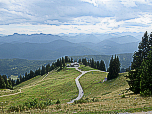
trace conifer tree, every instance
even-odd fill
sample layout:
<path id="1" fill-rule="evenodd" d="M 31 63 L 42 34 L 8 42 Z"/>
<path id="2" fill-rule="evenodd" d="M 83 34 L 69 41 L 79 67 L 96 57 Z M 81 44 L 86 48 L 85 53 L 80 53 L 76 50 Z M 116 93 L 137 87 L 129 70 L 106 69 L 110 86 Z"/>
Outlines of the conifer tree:
<path id="1" fill-rule="evenodd" d="M 99 69 L 99 61 L 97 61 L 97 69 Z"/>
<path id="2" fill-rule="evenodd" d="M 109 66 L 109 72 L 107 78 L 107 80 L 110 80 L 118 77 L 120 70 L 120 63 L 118 57 L 116 57 L 116 54 L 114 60 L 112 55 Z"/>
<path id="3" fill-rule="evenodd" d="M 91 63 L 91 67 L 94 68 L 94 59 L 92 57 Z"/>
<path id="4" fill-rule="evenodd" d="M 129 89 L 135 93 L 140 93 L 142 95 L 147 96 L 145 95 L 150 95 L 152 91 L 151 92 L 152 86 L 152 74 L 151 70 L 152 68 L 152 54 L 151 50 L 152 46 L 151 44 L 152 42 L 151 38 L 152 34 L 150 34 L 150 38 L 148 35 L 147 30 L 142 38 L 142 41 L 140 42 L 138 47 L 138 51 L 134 53 L 133 57 L 133 61 L 131 67 L 132 70 L 127 74 L 129 75 L 125 77 L 130 79 L 128 80 L 127 81 L 130 87 Z"/>
<path id="5" fill-rule="evenodd" d="M 90 58 L 89 65 L 91 68 L 92 61 Z"/>
<path id="6" fill-rule="evenodd" d="M 62 69 L 62 61 L 60 57 L 60 69 Z"/>
<path id="7" fill-rule="evenodd" d="M 20 83 L 22 83 L 23 82 L 22 77 L 20 74 Z"/>
<path id="8" fill-rule="evenodd" d="M 15 84 L 15 80 L 11 79 L 12 85 L 13 87 Z"/>
<path id="9" fill-rule="evenodd" d="M 87 66 L 87 62 L 86 58 L 84 59 L 82 59 L 82 61 L 83 65 Z"/>
<path id="10" fill-rule="evenodd" d="M 71 56 L 71 63 L 73 63 L 73 58 Z"/>
<path id="11" fill-rule="evenodd" d="M 120 64 L 121 66 L 119 58 L 117 55 L 116 61 L 117 63 L 116 62 L 117 66 L 117 73 L 121 72 L 120 71 Z"/>
<path id="12" fill-rule="evenodd" d="M 6 85 L 6 88 L 10 88 L 8 87 L 10 86 L 8 82 L 7 77 L 8 76 L 4 75 L 2 76 Z"/>
<path id="13" fill-rule="evenodd" d="M 34 77 L 35 75 L 33 71 L 31 69 L 30 71 L 30 79 Z M 45 75 L 45 72 L 44 73 Z"/>
<path id="14" fill-rule="evenodd" d="M 1 89 L 5 89 L 6 87 L 6 85 L 4 80 L 2 76 L 0 74 L 0 87 Z"/>
<path id="15" fill-rule="evenodd" d="M 62 62 L 64 68 L 65 66 L 65 60 L 62 56 Z"/>
<path id="16" fill-rule="evenodd" d="M 11 78 L 8 79 L 9 87 L 7 88 L 12 89 L 13 89 Z"/>
<path id="17" fill-rule="evenodd" d="M 103 60 L 101 60 L 99 66 L 99 70 L 106 71 L 105 64 Z"/>
<path id="18" fill-rule="evenodd" d="M 50 64 L 47 64 L 46 67 L 46 72 L 47 74 L 50 70 Z"/>
<path id="19" fill-rule="evenodd" d="M 80 60 L 79 58 L 78 63 L 81 63 L 81 59 Z"/>
<path id="20" fill-rule="evenodd" d="M 65 56 L 65 63 L 68 63 L 69 61 L 69 60 L 68 56 Z"/>
<path id="21" fill-rule="evenodd" d="M 25 76 L 22 77 L 22 82 L 26 81 L 25 80 Z"/>
<path id="22" fill-rule="evenodd" d="M 44 70 L 46 70 L 45 66 L 42 65 L 41 76 L 43 76 L 44 75 L 46 71 Z"/>
<path id="23" fill-rule="evenodd" d="M 140 67 L 143 60 L 144 59 L 148 58 L 147 57 L 147 55 L 148 53 L 150 49 L 151 51 L 150 47 L 152 46 L 151 42 L 152 43 L 151 37 L 149 38 L 147 31 L 144 33 L 144 37 L 143 35 L 142 40 L 139 44 L 137 53 L 136 50 L 133 56 L 133 61 L 131 65 L 131 68 L 132 70 Z"/>
<path id="24" fill-rule="evenodd" d="M 25 74 L 25 80 L 26 80 L 30 79 L 28 77 L 27 71 Z"/>
<path id="25" fill-rule="evenodd" d="M 19 78 L 17 78 L 16 83 L 17 86 L 19 83 Z"/>

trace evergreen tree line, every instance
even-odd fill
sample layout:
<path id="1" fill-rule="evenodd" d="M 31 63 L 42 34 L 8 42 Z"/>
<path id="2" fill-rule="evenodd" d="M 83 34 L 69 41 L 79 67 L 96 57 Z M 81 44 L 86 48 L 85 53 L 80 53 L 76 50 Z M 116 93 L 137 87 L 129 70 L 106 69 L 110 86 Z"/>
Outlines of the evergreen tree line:
<path id="1" fill-rule="evenodd" d="M 119 76 L 120 68 L 120 62 L 118 56 L 115 55 L 115 56 L 114 60 L 112 55 L 110 62 L 109 67 L 107 70 L 108 73 L 109 71 L 107 78 L 107 80 L 110 80 L 118 77 Z M 104 71 L 106 71 L 105 64 L 103 60 L 99 61 L 95 61 L 93 58 L 89 60 L 88 60 L 85 58 L 81 59 L 83 60 L 79 59 L 78 61 L 79 63 L 82 62 L 83 64 L 83 65 L 92 67 L 93 68 Z"/>
<path id="2" fill-rule="evenodd" d="M 71 62 L 73 61 L 72 57 L 71 59 L 67 56 L 64 57 L 66 58 L 63 57 L 59 59 L 56 60 L 56 62 L 53 62 L 52 65 L 48 64 L 46 66 L 42 65 L 42 67 L 34 71 L 32 70 L 31 69 L 29 73 L 26 72 L 24 76 L 21 76 L 20 74 L 19 79 L 18 77 L 16 81 L 10 78 L 6 78 L 8 77 L 5 75 L 1 76 L 0 74 L 0 89 L 13 89 L 13 86 L 17 85 L 32 78 L 37 76 L 40 75 L 42 76 L 53 70 L 57 68 L 60 68 L 57 70 L 60 70 L 64 68 L 65 67 L 65 63 Z"/>
<path id="3" fill-rule="evenodd" d="M 119 76 L 120 68 L 120 62 L 118 56 L 115 55 L 115 56 L 114 60 L 112 55 L 109 66 L 110 67 L 106 70 L 109 72 L 107 76 L 107 80 L 110 80 L 118 77 Z"/>
<path id="4" fill-rule="evenodd" d="M 11 78 L 7 78 L 7 76 L 5 75 L 1 76 L 0 74 L 0 89 L 13 89 L 12 84 Z"/>
<path id="5" fill-rule="evenodd" d="M 127 74 L 129 75 L 125 77 L 131 79 L 126 81 L 128 82 L 128 83 L 130 87 L 129 89 L 135 93 L 140 93 L 140 95 L 145 96 L 151 96 L 152 90 L 152 49 L 151 51 L 152 47 L 152 34 L 151 32 L 150 37 L 147 32 L 147 30 L 144 34 L 143 38 L 142 36 L 142 41 L 140 42 L 138 47 L 138 51 L 134 53 L 133 57 L 133 61 L 131 65 L 131 71 Z"/>
<path id="6" fill-rule="evenodd" d="M 83 65 L 92 67 L 93 68 L 104 71 L 106 71 L 105 64 L 103 60 L 99 61 L 95 61 L 92 57 L 92 59 L 88 60 L 85 58 L 81 59 L 83 60 L 79 59 L 78 61 L 79 63 L 82 62 L 83 64 Z"/>

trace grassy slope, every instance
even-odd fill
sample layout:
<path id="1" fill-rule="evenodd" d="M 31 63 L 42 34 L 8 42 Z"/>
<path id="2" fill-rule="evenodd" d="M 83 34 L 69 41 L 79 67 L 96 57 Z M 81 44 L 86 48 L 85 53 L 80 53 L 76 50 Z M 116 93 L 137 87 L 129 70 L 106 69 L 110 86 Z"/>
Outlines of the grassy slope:
<path id="1" fill-rule="evenodd" d="M 52 74 L 50 73 L 45 79 L 34 86 L 30 88 L 27 87 L 30 86 L 34 83 L 34 82 L 39 81 L 45 76 L 37 76 L 37 77 L 27 81 L 15 87 L 15 90 L 23 87 L 22 92 L 24 92 L 17 95 L 16 95 L 5 97 L 0 98 L 0 102 L 4 102 L 7 101 L 6 106 L 11 105 L 17 105 L 21 104 L 29 99 L 33 98 L 37 98 L 45 100 L 50 99 L 51 99 L 55 102 L 58 98 L 63 103 L 69 102 L 71 98 L 78 95 L 78 91 L 76 86 L 74 78 L 76 78 L 80 73 L 74 69 L 65 69 L 65 70 L 58 72 L 53 72 Z"/>
<path id="2" fill-rule="evenodd" d="M 81 71 L 86 71 L 93 70 L 97 70 L 99 69 L 95 69 L 88 66 L 82 65 L 80 65 L 79 69 L 81 69 Z"/>
<path id="3" fill-rule="evenodd" d="M 74 80 L 80 73 L 74 69 L 66 69 L 59 72 L 55 72 L 55 71 L 51 73 L 42 81 L 37 84 L 37 85 L 30 88 L 25 88 L 29 86 L 34 82 L 40 81 L 44 76 L 43 77 L 39 76 L 35 78 L 23 83 L 18 86 L 16 86 L 16 90 L 20 88 L 24 88 L 22 91 L 23 92 L 18 95 L 0 98 L 0 102 L 4 102 L 7 101 L 7 102 L 4 106 L 6 109 L 12 105 L 18 105 L 32 98 L 32 97 L 41 99 L 45 100 L 48 99 L 52 99 L 54 103 L 58 99 L 60 99 L 62 104 L 61 107 L 62 107 L 62 111 L 71 113 L 75 111 L 84 113 L 85 112 L 100 112 L 107 113 L 107 111 L 122 112 L 120 109 L 122 109 L 127 112 L 128 110 L 129 112 L 136 111 L 141 111 L 141 109 L 146 111 L 148 110 L 152 110 L 152 108 L 148 109 L 144 108 L 147 107 L 152 106 L 152 101 L 151 97 L 145 98 L 141 97 L 140 95 L 136 95 L 131 92 L 126 92 L 125 88 L 129 87 L 125 80 L 124 75 L 128 74 L 126 73 L 120 73 L 120 76 L 116 79 L 102 83 L 98 83 L 101 81 L 106 77 L 107 73 L 103 72 L 94 72 L 90 72 L 86 74 L 80 78 L 80 82 L 84 91 L 84 95 L 83 99 L 87 98 L 90 100 L 94 97 L 98 98 L 98 102 L 92 102 L 80 104 L 71 104 L 67 105 L 66 102 L 70 101 L 71 98 L 77 97 L 78 93 L 78 91 Z M 50 112 L 47 113 L 50 113 L 53 108 L 54 112 L 58 112 L 55 107 L 57 105 L 53 105 L 48 107 Z M 120 98 L 123 93 L 125 94 L 126 98 Z M 38 111 L 34 110 L 33 112 L 35 113 Z M 41 113 L 45 112 L 46 114 L 46 111 L 41 111 Z M 59 112 L 60 113 L 64 113 L 60 111 Z"/>
<path id="4" fill-rule="evenodd" d="M 98 83 L 100 79 L 104 79 L 104 75 L 99 75 L 99 72 L 93 72 L 93 75 L 91 72 L 86 74 L 80 79 L 80 82 L 83 88 L 84 88 L 84 92 L 85 98 L 93 99 L 93 97 L 98 99 L 99 102 L 93 102 L 82 104 L 81 107 L 84 107 L 85 112 L 90 111 L 96 112 L 94 111 L 106 113 L 109 111 L 120 112 L 128 112 L 126 111 L 132 112 L 144 110 L 146 111 L 148 110 L 152 110 L 152 100 L 151 97 L 146 97 L 148 98 L 141 97 L 138 93 L 137 95 L 130 91 L 127 92 L 125 89 L 129 87 L 124 76 L 125 75 L 127 75 L 127 73 L 120 73 L 118 78 L 102 83 Z M 125 98 L 120 97 L 124 94 L 125 94 Z M 143 108 L 145 107 L 151 107 L 150 109 Z"/>

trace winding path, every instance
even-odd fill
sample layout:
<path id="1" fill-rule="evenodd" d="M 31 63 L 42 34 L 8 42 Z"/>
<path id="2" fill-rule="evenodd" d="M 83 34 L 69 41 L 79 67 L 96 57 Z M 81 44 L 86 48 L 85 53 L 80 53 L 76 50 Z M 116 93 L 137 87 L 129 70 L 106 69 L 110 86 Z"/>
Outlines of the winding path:
<path id="1" fill-rule="evenodd" d="M 82 88 L 78 80 L 78 79 L 86 73 L 93 71 L 96 71 L 103 72 L 105 71 L 96 70 L 82 71 L 77 68 L 79 67 L 75 67 L 75 69 L 82 73 L 82 74 L 79 75 L 75 80 L 77 86 L 79 91 L 78 97 L 77 98 L 72 100 L 69 102 L 66 103 L 68 104 L 72 103 L 76 100 L 79 100 L 83 97 L 84 93 Z M 69 68 L 73 68 L 74 67 L 67 67 Z"/>

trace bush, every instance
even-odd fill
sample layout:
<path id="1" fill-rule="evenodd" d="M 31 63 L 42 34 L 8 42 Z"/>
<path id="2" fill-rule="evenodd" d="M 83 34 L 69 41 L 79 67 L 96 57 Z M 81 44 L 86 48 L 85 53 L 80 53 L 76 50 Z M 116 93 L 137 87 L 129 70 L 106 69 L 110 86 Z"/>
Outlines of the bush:
<path id="1" fill-rule="evenodd" d="M 38 101 L 39 100 L 35 98 L 35 99 L 30 100 L 32 101 L 26 102 L 22 105 L 17 106 L 13 106 L 9 107 L 8 112 L 15 112 L 13 111 L 18 112 L 19 112 L 19 109 L 21 111 L 31 109 L 38 109 L 38 108 L 42 110 L 43 109 L 52 104 L 51 100 L 50 99 L 47 101 L 40 101 L 42 102 Z M 60 104 L 60 101 L 59 100 L 56 102 Z"/>
<path id="2" fill-rule="evenodd" d="M 76 104 L 81 103 L 79 104 L 86 103 L 89 101 L 82 99 L 76 101 L 75 99 L 74 103 Z"/>
<path id="3" fill-rule="evenodd" d="M 56 109 L 59 110 L 57 109 L 61 109 L 61 105 L 59 104 L 60 105 L 56 105 Z"/>
<path id="4" fill-rule="evenodd" d="M 124 94 L 120 97 L 125 98 L 125 95 Z"/>
<path id="5" fill-rule="evenodd" d="M 140 95 L 146 97 L 151 96 L 151 91 L 148 90 L 150 89 L 143 91 L 145 92 L 140 92 Z"/>
<path id="6" fill-rule="evenodd" d="M 13 111 L 18 112 L 19 112 L 19 107 L 13 106 L 11 106 L 8 110 L 8 112 L 15 112 Z"/>
<path id="7" fill-rule="evenodd" d="M 56 103 L 56 104 L 60 104 L 60 100 L 58 99 Z"/>

